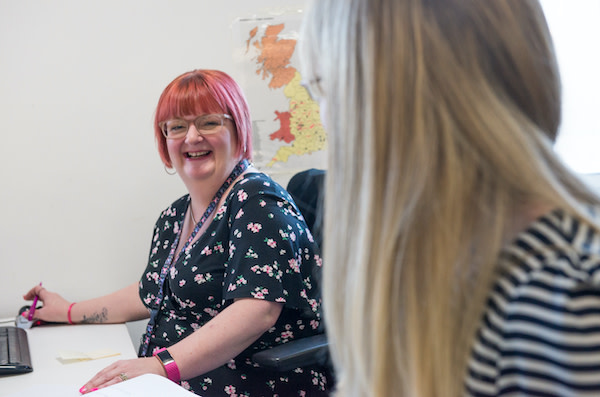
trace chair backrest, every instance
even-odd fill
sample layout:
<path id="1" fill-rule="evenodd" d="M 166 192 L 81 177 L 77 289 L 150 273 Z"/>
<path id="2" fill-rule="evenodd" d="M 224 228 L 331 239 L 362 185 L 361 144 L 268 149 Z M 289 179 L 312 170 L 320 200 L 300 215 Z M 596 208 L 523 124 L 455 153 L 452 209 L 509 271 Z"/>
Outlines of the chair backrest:
<path id="1" fill-rule="evenodd" d="M 333 366 L 330 360 L 327 337 L 325 332 L 314 336 L 299 339 L 258 352 L 252 356 L 252 360 L 261 367 L 281 371 L 286 371 L 298 367 L 311 365 L 317 363 L 328 366 L 333 374 Z M 322 241 L 324 190 L 325 171 L 313 168 L 297 173 L 290 179 L 287 188 L 303 216 L 316 242 L 322 247 Z"/>
<path id="2" fill-rule="evenodd" d="M 297 205 L 314 237 L 318 244 L 322 247 L 324 188 L 325 170 L 312 168 L 307 170 L 299 172 L 292 177 L 288 183 L 287 189 Z"/>

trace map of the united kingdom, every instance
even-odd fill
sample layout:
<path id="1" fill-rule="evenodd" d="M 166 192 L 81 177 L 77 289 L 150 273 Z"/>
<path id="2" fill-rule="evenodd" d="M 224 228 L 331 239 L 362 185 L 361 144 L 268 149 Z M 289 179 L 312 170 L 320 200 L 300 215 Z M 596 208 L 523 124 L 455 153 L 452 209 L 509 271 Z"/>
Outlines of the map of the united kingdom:
<path id="1" fill-rule="evenodd" d="M 251 66 L 254 77 L 249 77 L 250 82 L 258 78 L 263 87 L 251 86 L 246 88 L 253 114 L 258 118 L 264 117 L 264 123 L 259 124 L 259 141 L 255 148 L 259 153 L 257 157 L 262 158 L 262 167 L 272 167 L 279 163 L 287 163 L 293 159 L 297 167 L 311 168 L 309 167 L 323 168 L 325 164 L 320 164 L 321 158 L 313 155 L 326 150 L 327 142 L 326 134 L 321 124 L 318 105 L 311 98 L 301 83 L 301 74 L 294 65 L 293 59 L 296 48 L 298 31 L 289 27 L 289 21 L 282 21 L 269 18 L 265 21 L 253 20 L 244 20 L 239 33 L 246 33 L 244 56 Z M 260 130 L 265 128 L 269 129 L 261 134 Z M 270 126 L 262 128 L 262 124 Z"/>

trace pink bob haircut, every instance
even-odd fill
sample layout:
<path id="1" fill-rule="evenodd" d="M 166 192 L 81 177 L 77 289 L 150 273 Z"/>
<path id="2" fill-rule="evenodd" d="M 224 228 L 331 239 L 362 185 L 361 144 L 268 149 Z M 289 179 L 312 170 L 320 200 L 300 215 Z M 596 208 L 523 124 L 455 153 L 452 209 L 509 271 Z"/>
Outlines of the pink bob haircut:
<path id="1" fill-rule="evenodd" d="M 234 122 L 237 139 L 237 148 L 236 155 L 249 160 L 252 160 L 252 126 L 248 103 L 239 85 L 226 73 L 216 70 L 194 70 L 181 75 L 171 82 L 164 90 L 159 99 L 155 114 L 154 127 L 155 136 L 158 144 L 158 151 L 163 162 L 169 169 L 172 165 L 167 148 L 166 139 L 160 130 L 159 123 L 168 119 L 185 117 L 211 113 L 221 113 L 230 115 Z"/>

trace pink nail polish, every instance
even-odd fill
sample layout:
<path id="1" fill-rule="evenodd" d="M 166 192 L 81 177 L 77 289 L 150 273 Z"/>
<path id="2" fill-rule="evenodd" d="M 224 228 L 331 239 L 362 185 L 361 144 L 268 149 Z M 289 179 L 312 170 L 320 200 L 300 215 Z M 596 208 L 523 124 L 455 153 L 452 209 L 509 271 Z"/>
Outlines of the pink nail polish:
<path id="1" fill-rule="evenodd" d="M 29 315 L 25 312 L 24 312 L 20 314 L 22 315 L 20 316 L 27 318 L 28 316 Z"/>
<path id="2" fill-rule="evenodd" d="M 86 390 L 85 386 L 84 386 L 80 388 L 79 391 L 82 395 L 83 394 L 87 392 L 87 388 Z"/>
<path id="3" fill-rule="evenodd" d="M 99 390 L 98 388 L 94 388 L 89 391 L 92 392 Z"/>

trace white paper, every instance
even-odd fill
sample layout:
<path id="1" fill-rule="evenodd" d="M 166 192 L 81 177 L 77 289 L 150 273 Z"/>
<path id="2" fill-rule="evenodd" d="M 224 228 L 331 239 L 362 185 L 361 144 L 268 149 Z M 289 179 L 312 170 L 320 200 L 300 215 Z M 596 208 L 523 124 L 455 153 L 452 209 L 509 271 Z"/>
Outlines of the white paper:
<path id="1" fill-rule="evenodd" d="M 164 377 L 152 374 L 147 374 L 94 391 L 85 395 L 91 397 L 140 397 L 144 396 L 179 397 L 195 397 L 197 396 Z M 6 396 L 7 397 L 81 397 L 77 387 L 66 385 L 39 384 L 41 385 L 25 386 L 23 390 Z"/>

